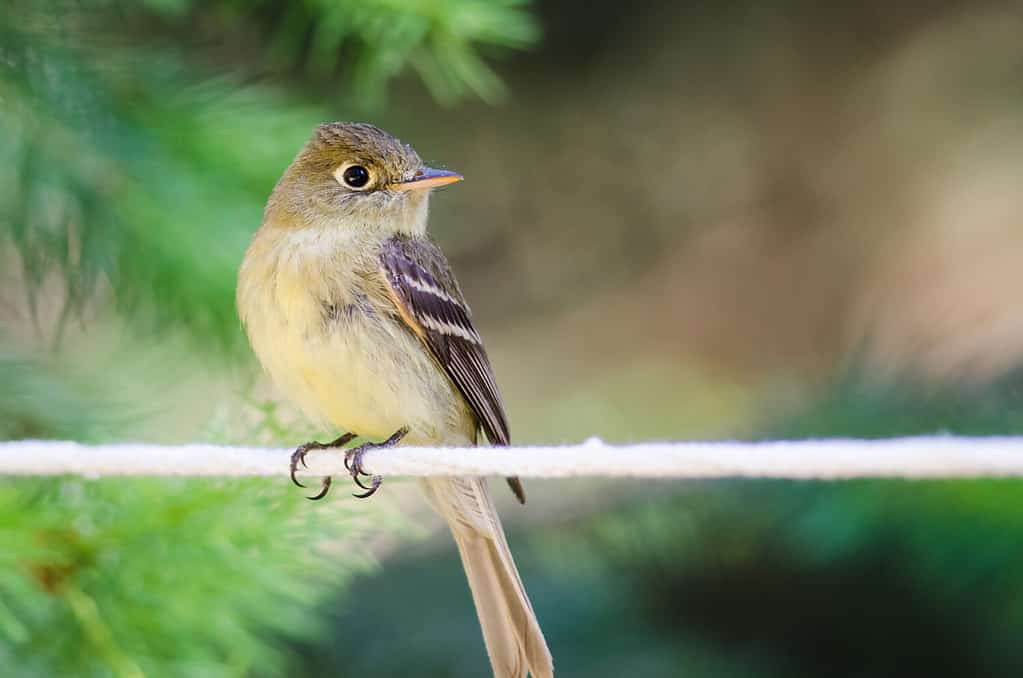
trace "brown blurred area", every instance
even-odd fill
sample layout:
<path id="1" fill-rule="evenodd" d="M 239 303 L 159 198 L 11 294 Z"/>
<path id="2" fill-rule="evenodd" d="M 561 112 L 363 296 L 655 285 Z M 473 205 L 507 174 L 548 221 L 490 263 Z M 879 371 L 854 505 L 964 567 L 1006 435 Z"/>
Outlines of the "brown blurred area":
<path id="1" fill-rule="evenodd" d="M 911 8 L 872 1 L 842 8 L 793 1 L 761 10 L 752 2 L 715 5 L 641 3 L 625 14 L 588 11 L 579 3 L 544 8 L 547 33 L 539 51 L 509 65 L 512 100 L 498 109 L 481 106 L 417 120 L 394 118 L 403 137 L 430 139 L 423 156 L 462 170 L 469 181 L 435 200 L 432 229 L 452 257 L 496 357 L 499 375 L 512 389 L 512 409 L 526 407 L 534 395 L 559 395 L 559 385 L 583 379 L 609 397 L 604 414 L 620 421 L 648 421 L 660 395 L 682 391 L 699 401 L 710 384 L 732 384 L 740 389 L 780 379 L 798 388 L 828 379 L 845 356 L 856 351 L 877 368 L 935 378 L 991 379 L 1017 363 L 1023 353 L 1023 321 L 1016 300 L 1023 281 L 1023 129 L 1020 125 L 1023 9 L 1018 3 L 922 3 Z M 654 416 L 659 434 L 713 433 L 677 400 Z M 651 433 L 644 425 L 614 432 L 625 437 Z M 602 413 L 593 409 L 584 418 L 599 433 Z M 584 432 L 569 424 L 565 436 Z"/>

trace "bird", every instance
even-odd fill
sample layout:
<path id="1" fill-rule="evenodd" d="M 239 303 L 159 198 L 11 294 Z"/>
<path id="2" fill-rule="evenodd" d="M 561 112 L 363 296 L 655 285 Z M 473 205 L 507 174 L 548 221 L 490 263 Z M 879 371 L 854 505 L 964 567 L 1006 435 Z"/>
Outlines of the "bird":
<path id="1" fill-rule="evenodd" d="M 276 387 L 312 420 L 346 433 L 327 443 L 313 441 L 297 447 L 291 459 L 291 478 L 310 450 L 344 447 L 358 436 L 371 442 L 344 449 L 345 466 L 368 497 L 381 486 L 379 475 L 366 487 L 362 459 L 366 451 L 401 444 L 428 446 L 470 446 L 479 444 L 481 432 L 493 446 L 510 445 L 509 425 L 494 372 L 464 296 L 446 258 L 426 230 L 431 191 L 464 179 L 454 171 L 427 167 L 413 147 L 368 123 L 333 122 L 319 125 L 277 182 L 267 202 L 262 225 L 254 234 L 239 269 L 236 302 L 251 347 Z M 437 477 L 420 480 L 428 501 L 448 525 L 456 543 L 474 601 L 493 674 L 498 678 L 553 677 L 553 659 L 514 561 L 484 477 Z M 520 503 L 526 500 L 519 479 L 508 478 L 507 482 Z M 322 498 L 330 487 L 329 476 L 313 498 Z"/>

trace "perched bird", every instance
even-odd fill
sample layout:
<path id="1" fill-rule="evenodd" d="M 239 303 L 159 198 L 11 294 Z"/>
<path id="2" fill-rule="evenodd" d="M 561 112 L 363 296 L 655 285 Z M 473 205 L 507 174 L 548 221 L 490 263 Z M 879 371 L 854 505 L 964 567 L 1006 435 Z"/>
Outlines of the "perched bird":
<path id="1" fill-rule="evenodd" d="M 470 312 L 446 258 L 426 233 L 429 195 L 434 188 L 463 179 L 454 172 L 428 168 L 412 148 L 370 124 L 336 122 L 320 125 L 277 183 L 265 209 L 263 225 L 254 236 L 238 274 L 237 305 L 253 349 L 275 383 L 311 417 L 348 433 L 329 443 L 306 443 L 292 456 L 292 479 L 307 450 L 343 446 L 357 436 L 380 441 L 345 450 L 345 463 L 356 482 L 371 494 L 382 482 L 375 476 L 368 488 L 361 483 L 363 453 L 368 449 L 402 443 L 429 446 L 474 446 L 481 430 L 494 445 L 509 445 L 509 428 L 493 372 Z M 452 530 L 467 575 L 495 677 L 553 676 L 552 658 L 514 562 L 484 478 L 475 477 L 436 477 L 422 480 L 427 497 Z M 507 479 L 520 502 L 525 500 L 519 480 Z M 316 498 L 324 496 L 331 482 L 328 477 Z"/>

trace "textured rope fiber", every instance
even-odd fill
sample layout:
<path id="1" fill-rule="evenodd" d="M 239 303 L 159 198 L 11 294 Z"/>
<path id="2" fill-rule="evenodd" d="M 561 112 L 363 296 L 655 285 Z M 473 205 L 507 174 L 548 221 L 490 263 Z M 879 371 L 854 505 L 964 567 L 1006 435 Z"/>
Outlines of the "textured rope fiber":
<path id="1" fill-rule="evenodd" d="M 934 436 L 876 440 L 833 439 L 796 441 L 745 442 L 720 441 L 609 445 L 595 438 L 578 445 L 550 447 L 481 448 L 398 448 L 369 451 L 364 458 L 364 469 L 384 476 L 485 475 L 559 478 L 576 476 L 702 478 L 750 477 L 831 479 L 861 477 L 966 477 L 1023 475 L 1023 438 Z M 287 476 L 291 450 L 233 447 L 202 444 L 171 446 L 143 444 L 87 445 L 55 441 L 21 441 L 0 443 L 0 475 L 37 475 L 76 474 L 86 476 Z M 344 475 L 343 455 L 336 450 L 310 452 L 300 475 Z"/>

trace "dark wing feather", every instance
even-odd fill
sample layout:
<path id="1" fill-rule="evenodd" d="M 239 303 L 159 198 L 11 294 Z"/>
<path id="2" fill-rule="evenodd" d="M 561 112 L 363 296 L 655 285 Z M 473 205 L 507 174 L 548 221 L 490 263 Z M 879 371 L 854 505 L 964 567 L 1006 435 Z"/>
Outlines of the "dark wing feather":
<path id="1" fill-rule="evenodd" d="M 494 375 L 481 338 L 471 321 L 470 312 L 444 255 L 433 242 L 425 238 L 412 238 L 396 236 L 388 241 L 381 254 L 382 272 L 402 319 L 420 338 L 466 400 L 491 444 L 504 446 L 510 443 L 509 427 Z"/>

